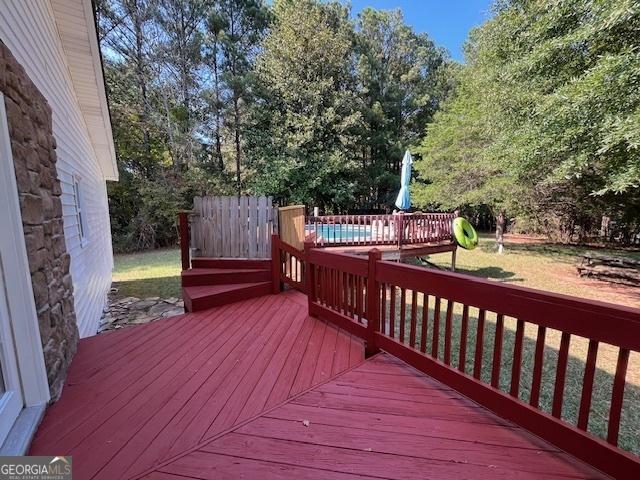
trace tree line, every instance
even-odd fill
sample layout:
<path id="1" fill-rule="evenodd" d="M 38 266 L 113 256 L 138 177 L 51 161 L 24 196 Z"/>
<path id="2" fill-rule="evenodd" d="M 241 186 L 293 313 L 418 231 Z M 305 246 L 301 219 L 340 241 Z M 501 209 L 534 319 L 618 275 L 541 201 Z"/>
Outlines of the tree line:
<path id="1" fill-rule="evenodd" d="M 172 245 L 176 242 L 175 211 L 190 207 L 194 195 L 246 194 L 271 195 L 279 204 L 302 203 L 333 213 L 390 211 L 398 190 L 400 161 L 406 147 L 416 154 L 412 196 L 414 207 L 426 210 L 462 210 L 477 226 L 547 234 L 561 241 L 585 241 L 593 237 L 628 244 L 640 242 L 640 4 L 634 0 L 495 0 L 490 18 L 469 33 L 463 65 L 450 60 L 446 51 L 406 24 L 400 11 L 382 11 L 368 8 L 355 15 L 340 1 L 294 0 L 96 0 L 97 15 L 121 181 L 108 186 L 114 244 L 119 251 Z"/>
<path id="2" fill-rule="evenodd" d="M 95 4 L 121 182 L 108 185 L 114 247 L 122 251 L 172 245 L 176 240 L 175 211 L 189 207 L 194 194 L 269 194 L 280 204 L 301 203 L 320 207 L 327 212 L 388 210 L 398 187 L 399 167 L 405 148 L 418 142 L 453 86 L 453 73 L 458 67 L 426 34 L 414 32 L 405 22 L 400 11 L 381 11 L 367 8 L 354 17 L 344 3 L 313 0 L 276 0 L 271 4 L 258 0 L 98 0 Z"/>
<path id="3" fill-rule="evenodd" d="M 581 242 L 595 237 L 627 244 L 640 242 L 640 3 L 635 0 L 500 0 L 494 3 L 493 17 L 471 32 L 465 51 L 465 65 L 455 72 L 455 90 L 429 125 L 417 151 L 422 157 L 416 165 L 418 176 L 413 191 L 417 204 L 450 209 L 461 207 L 471 216 L 512 221 L 512 227 L 521 231 L 546 233 L 559 240 Z"/>

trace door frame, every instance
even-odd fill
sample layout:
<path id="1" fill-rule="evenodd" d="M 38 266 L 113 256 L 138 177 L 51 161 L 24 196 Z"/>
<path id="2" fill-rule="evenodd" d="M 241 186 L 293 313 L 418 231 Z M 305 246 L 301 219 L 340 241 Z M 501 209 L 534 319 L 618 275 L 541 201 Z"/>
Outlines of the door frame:
<path id="1" fill-rule="evenodd" d="M 0 91 L 0 203 L 3 207 L 0 213 L 0 247 L 3 253 L 3 266 L 5 279 L 10 278 L 10 282 L 5 281 L 5 287 L 12 331 L 14 339 L 15 350 L 25 407 L 29 407 L 45 405 L 50 399 L 49 389 L 37 314 L 34 299 L 26 247 L 9 133 L 8 122 L 5 106 L 4 95 Z"/>

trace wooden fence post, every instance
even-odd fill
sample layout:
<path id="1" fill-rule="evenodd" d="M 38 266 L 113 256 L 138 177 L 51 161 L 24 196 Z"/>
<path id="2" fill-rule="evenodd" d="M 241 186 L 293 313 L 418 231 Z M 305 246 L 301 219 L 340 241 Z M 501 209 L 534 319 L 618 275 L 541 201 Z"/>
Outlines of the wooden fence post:
<path id="1" fill-rule="evenodd" d="M 186 270 L 190 269 L 190 251 L 189 226 L 189 222 L 188 215 L 192 212 L 186 211 L 181 211 L 178 213 L 179 219 L 179 233 L 180 241 L 181 257 L 182 269 Z"/>
<path id="2" fill-rule="evenodd" d="M 272 271 L 272 293 L 276 294 L 280 293 L 281 289 L 280 275 L 281 271 L 280 241 L 279 234 L 272 234 L 271 239 L 271 249 Z"/>
<path id="3" fill-rule="evenodd" d="M 315 299 L 315 287 L 313 271 L 313 267 L 309 260 L 311 251 L 314 246 L 314 242 L 312 238 L 307 238 L 304 243 L 304 255 L 303 259 L 304 271 L 304 278 L 305 290 L 308 297 L 308 311 L 311 312 L 311 305 Z"/>
<path id="4" fill-rule="evenodd" d="M 367 293 L 367 329 L 366 356 L 369 357 L 375 354 L 379 351 L 376 340 L 376 333 L 380 331 L 381 318 L 380 305 L 380 286 L 376 279 L 376 263 L 381 260 L 381 252 L 376 249 L 369 250 L 368 259 Z"/>

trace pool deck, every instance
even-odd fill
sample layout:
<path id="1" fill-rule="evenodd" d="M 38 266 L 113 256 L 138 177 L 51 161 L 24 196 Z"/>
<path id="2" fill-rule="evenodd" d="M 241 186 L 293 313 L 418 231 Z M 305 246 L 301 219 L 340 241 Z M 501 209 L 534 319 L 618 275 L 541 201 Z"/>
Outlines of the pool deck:
<path id="1" fill-rule="evenodd" d="M 440 253 L 447 253 L 451 252 L 454 256 L 452 262 L 455 263 L 455 253 L 458 245 L 454 242 L 447 241 L 438 243 L 421 243 L 401 246 L 395 245 L 348 245 L 332 246 L 331 243 L 326 243 L 323 247 L 333 252 L 346 253 L 358 255 L 365 255 L 374 248 L 380 251 L 384 260 L 401 260 Z"/>

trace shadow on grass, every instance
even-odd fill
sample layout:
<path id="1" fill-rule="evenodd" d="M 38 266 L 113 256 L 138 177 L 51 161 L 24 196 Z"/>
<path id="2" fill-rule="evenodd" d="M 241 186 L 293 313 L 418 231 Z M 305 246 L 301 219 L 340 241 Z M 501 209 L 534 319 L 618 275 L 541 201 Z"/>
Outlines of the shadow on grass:
<path id="1" fill-rule="evenodd" d="M 112 286 L 118 289 L 117 297 L 131 297 L 143 298 L 154 297 L 167 298 L 174 297 L 181 298 L 181 294 L 180 275 L 176 276 L 156 277 L 132 280 L 113 282 Z"/>
<path id="2" fill-rule="evenodd" d="M 523 282 L 524 278 L 515 278 L 516 273 L 511 271 L 505 270 L 503 268 L 495 266 L 488 266 L 486 267 L 472 268 L 456 267 L 456 273 L 460 273 L 491 280 L 515 282 Z M 430 264 L 419 260 L 417 260 L 411 264 L 427 268 L 434 268 L 433 264 Z"/>
<path id="3" fill-rule="evenodd" d="M 609 412 L 618 348 L 610 345 L 600 344 L 592 396 L 592 400 L 588 431 L 601 438 L 606 438 Z M 640 428 L 640 386 L 634 372 L 639 367 L 637 354 L 632 354 L 630 360 L 621 419 L 619 438 L 619 447 L 638 455 L 640 451 L 640 438 L 636 433 Z M 588 340 L 572 335 L 568 362 L 562 415 L 562 419 L 576 426 L 581 397 Z M 556 369 L 561 332 L 547 328 L 545 343 L 539 409 L 550 414 L 553 399 Z M 524 335 L 519 398 L 527 404 L 530 399 L 537 331 L 537 325 L 527 323 Z M 510 389 L 516 327 L 516 319 L 504 318 L 504 326 L 499 388 L 508 393 Z M 483 340 L 481 380 L 490 385 L 494 351 L 494 341 L 496 329 L 495 314 L 487 312 Z M 465 372 L 472 375 L 476 348 L 478 310 L 472 307 L 469 312 Z M 458 369 L 461 332 L 461 307 L 455 304 L 451 327 L 451 366 Z M 444 362 L 444 350 L 445 316 L 447 301 L 443 300 L 441 305 L 440 326 L 438 333 L 438 358 Z M 434 300 L 432 296 L 429 303 L 428 322 L 426 339 L 427 353 L 431 353 L 431 344 L 433 337 Z M 420 349 L 422 321 L 422 295 L 418 295 L 418 304 L 415 348 Z M 405 320 L 405 342 L 409 344 L 409 334 L 411 326 L 410 301 L 411 295 L 407 293 L 407 316 Z M 394 330 L 398 338 L 400 329 L 396 320 Z M 387 334 L 389 311 L 387 307 L 385 327 Z M 400 306 L 400 299 L 398 294 L 396 304 Z"/>
<path id="4" fill-rule="evenodd" d="M 571 259 L 590 250 L 588 247 L 555 244 L 549 243 L 505 243 L 505 251 L 509 253 L 522 253 L 539 255 L 557 259 Z M 496 253 L 496 246 L 494 242 L 484 242 L 479 245 L 480 250 L 486 253 Z"/>
<path id="5" fill-rule="evenodd" d="M 500 267 L 490 266 L 492 267 L 470 268 L 456 268 L 456 273 L 460 273 L 482 278 L 501 281 L 502 280 L 508 280 L 510 283 L 515 282 L 523 282 L 524 278 L 515 278 L 515 272 L 505 270 Z"/>

